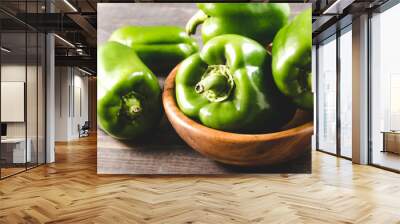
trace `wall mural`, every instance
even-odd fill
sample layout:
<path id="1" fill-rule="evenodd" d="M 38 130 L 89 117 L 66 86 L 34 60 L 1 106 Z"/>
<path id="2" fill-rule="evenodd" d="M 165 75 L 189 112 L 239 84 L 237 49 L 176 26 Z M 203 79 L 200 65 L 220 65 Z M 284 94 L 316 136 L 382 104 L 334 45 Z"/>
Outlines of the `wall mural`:
<path id="1" fill-rule="evenodd" d="M 312 33 L 310 4 L 264 3 L 177 3 L 171 4 L 150 3 L 98 4 L 98 100 L 97 105 L 98 129 L 98 174 L 214 174 L 237 173 L 311 173 L 311 138 L 313 130 L 312 118 L 313 102 L 311 67 Z"/>

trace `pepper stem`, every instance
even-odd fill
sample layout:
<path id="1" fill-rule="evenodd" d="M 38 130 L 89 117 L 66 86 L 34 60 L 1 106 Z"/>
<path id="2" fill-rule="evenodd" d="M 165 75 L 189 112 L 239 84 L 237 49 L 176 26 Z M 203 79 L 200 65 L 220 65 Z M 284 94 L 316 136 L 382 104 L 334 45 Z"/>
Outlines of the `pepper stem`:
<path id="1" fill-rule="evenodd" d="M 203 11 L 199 10 L 190 18 L 186 25 L 185 29 L 187 34 L 190 35 L 194 34 L 198 25 L 204 22 L 208 17 Z"/>
<path id="2" fill-rule="evenodd" d="M 140 115 L 143 109 L 140 101 L 134 92 L 132 92 L 122 97 L 122 108 L 121 106 L 122 113 L 126 115 L 127 117 L 132 119 L 135 118 Z"/>
<path id="3" fill-rule="evenodd" d="M 229 68 L 225 65 L 210 65 L 206 71 L 203 75 L 201 79 L 195 86 L 195 92 L 199 94 L 203 94 L 210 102 L 220 102 L 228 98 L 234 87 L 234 81 L 232 76 L 229 71 Z"/>
<path id="4" fill-rule="evenodd" d="M 272 53 L 273 43 L 271 43 L 267 45 L 266 48 L 267 53 L 271 56 L 272 56 Z"/>

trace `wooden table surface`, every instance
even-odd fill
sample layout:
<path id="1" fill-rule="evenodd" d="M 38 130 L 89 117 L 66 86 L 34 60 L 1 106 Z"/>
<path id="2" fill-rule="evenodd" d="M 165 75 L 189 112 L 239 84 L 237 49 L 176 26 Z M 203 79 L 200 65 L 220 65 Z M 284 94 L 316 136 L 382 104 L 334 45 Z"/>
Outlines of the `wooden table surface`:
<path id="1" fill-rule="evenodd" d="M 97 172 L 101 174 L 214 174 L 237 173 L 307 173 L 311 171 L 311 154 L 309 150 L 303 155 L 294 161 L 276 166 L 249 168 L 234 167 L 218 163 L 203 156 L 198 153 L 185 144 L 175 132 L 164 116 L 158 131 L 157 131 L 151 137 L 140 142 L 121 142 L 110 137 L 100 130 L 98 130 L 97 152 L 98 166 Z M 119 4 L 98 4 L 98 44 L 104 43 L 110 35 L 112 31 L 124 25 L 176 25 L 184 27 L 186 22 L 197 10 L 195 4 L 191 3 L 165 3 L 161 4 L 143 3 L 123 3 Z M 292 6 L 293 16 L 306 7 L 307 4 L 296 4 Z M 202 42 L 198 34 L 195 37 L 199 43 Z M 161 86 L 164 78 L 160 78 Z"/>
<path id="2" fill-rule="evenodd" d="M 150 137 L 140 142 L 124 142 L 116 140 L 106 134 L 100 130 L 98 131 L 97 150 L 98 169 L 97 170 L 99 174 L 213 174 L 236 173 L 309 173 L 311 169 L 311 150 L 307 151 L 304 155 L 293 161 L 276 166 L 249 168 L 244 168 L 225 165 L 214 161 L 203 156 L 192 149 L 184 143 L 169 124 L 164 118 L 159 130 Z"/>

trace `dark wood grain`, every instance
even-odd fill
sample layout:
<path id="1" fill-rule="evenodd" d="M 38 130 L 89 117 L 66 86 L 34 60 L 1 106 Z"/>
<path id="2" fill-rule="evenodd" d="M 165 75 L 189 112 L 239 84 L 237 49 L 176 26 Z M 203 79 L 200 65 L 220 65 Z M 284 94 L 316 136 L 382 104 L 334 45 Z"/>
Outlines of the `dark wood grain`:
<path id="1" fill-rule="evenodd" d="M 100 130 L 97 133 L 97 172 L 100 174 L 217 174 L 240 173 L 307 173 L 311 172 L 311 150 L 306 150 L 297 158 L 291 161 L 277 165 L 272 166 L 254 167 L 246 168 L 233 166 L 222 164 L 207 158 L 197 152 L 184 143 L 168 123 L 164 120 L 160 128 L 151 138 L 145 139 L 141 142 L 121 142 L 110 137 Z"/>

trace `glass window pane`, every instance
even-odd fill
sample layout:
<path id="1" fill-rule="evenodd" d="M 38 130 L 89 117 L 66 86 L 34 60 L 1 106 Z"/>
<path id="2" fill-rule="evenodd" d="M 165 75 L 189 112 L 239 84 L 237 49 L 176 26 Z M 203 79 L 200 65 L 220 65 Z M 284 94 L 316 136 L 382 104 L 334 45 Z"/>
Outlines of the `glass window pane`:
<path id="1" fill-rule="evenodd" d="M 324 43 L 320 44 L 318 51 L 318 106 L 318 149 L 332 153 L 336 153 L 336 37 L 334 36 Z"/>
<path id="2" fill-rule="evenodd" d="M 3 32 L 1 35 L 1 47 L 8 50 L 1 50 L 2 57 L 1 58 L 1 121 L 3 128 L 1 144 L 1 168 L 2 178 L 25 170 L 26 161 L 30 162 L 30 148 L 26 141 L 25 99 L 26 83 L 26 32 Z"/>
<path id="3" fill-rule="evenodd" d="M 45 62 L 46 58 L 45 45 L 46 41 L 44 33 L 39 33 L 38 38 L 39 38 L 38 43 L 38 80 L 37 78 L 38 84 L 38 164 L 42 164 L 45 163 L 45 107 L 45 80 L 46 82 L 45 75 Z"/>
<path id="4" fill-rule="evenodd" d="M 2 48 L 0 64 L 1 70 L 1 84 L 0 88 L 2 93 L 0 109 L 2 113 L 1 122 L 2 126 L 1 130 L 2 140 L 0 146 L 0 177 L 2 178 L 16 173 L 45 162 L 45 56 L 45 35 L 30 28 L 23 23 L 10 17 L 6 14 L 0 12 L 0 16 L 3 20 L 7 20 L 7 23 L 0 23 L 0 43 Z M 45 0 L 34 1 L 0 1 L 0 6 L 13 14 L 24 17 L 24 13 L 45 13 Z"/>
<path id="5" fill-rule="evenodd" d="M 38 52 L 39 39 L 38 34 L 35 30 L 28 30 L 27 37 L 27 100 L 26 98 L 27 104 L 27 141 L 30 145 L 31 149 L 31 159 L 29 163 L 27 163 L 28 168 L 34 167 L 38 165 L 38 99 L 38 65 L 39 61 Z M 32 1 L 27 3 L 26 13 L 38 13 L 39 9 L 38 1 Z M 36 19 L 39 17 L 34 17 L 32 18 Z M 31 22 L 35 23 L 38 21 L 33 21 Z"/>
<path id="6" fill-rule="evenodd" d="M 340 129 L 340 144 L 341 155 L 347 157 L 352 158 L 352 33 L 350 28 L 350 30 L 342 34 L 340 38 Z"/>
<path id="7" fill-rule="evenodd" d="M 392 8 L 379 14 L 374 15 L 371 20 L 372 36 L 372 52 L 371 57 L 372 61 L 371 88 L 371 119 L 372 123 L 371 127 L 372 141 L 372 163 L 393 169 L 400 170 L 400 108 L 398 95 L 400 95 L 400 65 L 398 57 L 398 52 L 400 52 L 400 45 L 397 43 L 400 38 L 400 32 L 392 27 L 397 27 L 400 20 L 400 3 Z"/>
<path id="8" fill-rule="evenodd" d="M 38 70 L 37 66 L 38 60 L 38 52 L 37 45 L 38 37 L 36 32 L 27 32 L 27 76 L 26 85 L 27 90 L 26 101 L 27 105 L 26 109 L 27 113 L 27 141 L 31 152 L 30 157 L 27 164 L 28 168 L 33 167 L 37 165 L 37 156 L 38 158 L 37 149 L 37 143 L 38 121 L 37 117 L 38 115 L 37 107 L 38 101 L 38 90 L 37 86 L 38 80 Z"/>

